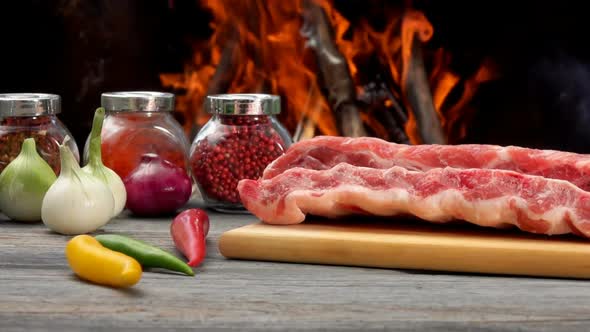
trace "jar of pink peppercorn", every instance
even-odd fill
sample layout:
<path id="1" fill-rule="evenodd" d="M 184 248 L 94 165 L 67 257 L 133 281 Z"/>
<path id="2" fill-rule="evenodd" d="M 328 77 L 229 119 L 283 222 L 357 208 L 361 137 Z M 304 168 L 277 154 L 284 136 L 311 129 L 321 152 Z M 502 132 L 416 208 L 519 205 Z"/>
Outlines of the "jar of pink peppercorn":
<path id="1" fill-rule="evenodd" d="M 238 182 L 243 179 L 258 179 L 268 164 L 283 154 L 292 142 L 287 130 L 280 124 L 276 117 L 280 112 L 280 100 L 278 96 L 262 94 L 223 94 L 207 96 L 206 104 L 207 110 L 212 116 L 199 132 L 191 146 L 190 159 L 191 167 L 198 187 L 205 202 L 209 207 L 225 212 L 244 211 L 237 190 Z"/>

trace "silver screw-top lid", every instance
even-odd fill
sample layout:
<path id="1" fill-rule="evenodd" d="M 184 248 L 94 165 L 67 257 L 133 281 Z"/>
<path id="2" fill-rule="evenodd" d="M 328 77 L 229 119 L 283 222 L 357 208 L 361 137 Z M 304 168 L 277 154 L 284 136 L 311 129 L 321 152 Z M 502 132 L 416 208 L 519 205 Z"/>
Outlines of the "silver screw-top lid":
<path id="1" fill-rule="evenodd" d="M 261 94 L 219 94 L 217 95 L 211 95 L 207 96 L 208 112 L 213 114 L 234 115 L 272 115 L 280 113 L 280 97 L 275 95 Z"/>
<path id="2" fill-rule="evenodd" d="M 107 111 L 142 111 L 147 112 L 170 111 L 174 111 L 174 94 L 170 93 L 143 91 L 130 91 L 126 92 L 115 92 L 103 93 L 101 96 L 101 104 L 105 109 Z"/>
<path id="3" fill-rule="evenodd" d="M 0 117 L 14 117 L 35 116 L 57 114 L 61 112 L 61 107 L 60 96 L 54 94 L 32 93 L 7 93 L 5 94 L 0 94 Z"/>

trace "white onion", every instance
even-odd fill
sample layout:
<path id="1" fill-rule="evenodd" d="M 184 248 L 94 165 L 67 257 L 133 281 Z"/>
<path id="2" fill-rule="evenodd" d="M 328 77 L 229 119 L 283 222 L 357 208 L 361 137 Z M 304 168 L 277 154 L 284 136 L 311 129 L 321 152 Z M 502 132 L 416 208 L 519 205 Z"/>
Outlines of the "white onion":
<path id="1" fill-rule="evenodd" d="M 112 216 L 115 205 L 113 195 L 109 187 L 99 178 L 89 173 L 82 171 L 71 151 L 66 145 L 64 140 L 64 144 L 60 145 L 61 171 L 59 176 L 46 193 L 42 204 L 41 215 L 43 223 L 50 229 L 58 233 L 69 235 L 75 235 L 93 232 L 108 223 Z"/>

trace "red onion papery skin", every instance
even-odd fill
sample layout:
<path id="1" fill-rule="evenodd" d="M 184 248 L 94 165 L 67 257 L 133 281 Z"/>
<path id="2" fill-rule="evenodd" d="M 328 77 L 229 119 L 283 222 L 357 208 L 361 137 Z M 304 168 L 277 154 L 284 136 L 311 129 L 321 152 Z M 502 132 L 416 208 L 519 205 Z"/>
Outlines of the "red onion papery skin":
<path id="1" fill-rule="evenodd" d="M 130 210 L 133 214 L 140 216 L 155 216 L 173 213 L 185 204 L 190 198 L 192 191 L 192 184 L 190 178 L 185 170 L 163 159 L 155 154 L 146 154 L 142 156 L 140 164 L 125 178 L 124 182 L 127 193 L 127 197 L 126 208 Z"/>

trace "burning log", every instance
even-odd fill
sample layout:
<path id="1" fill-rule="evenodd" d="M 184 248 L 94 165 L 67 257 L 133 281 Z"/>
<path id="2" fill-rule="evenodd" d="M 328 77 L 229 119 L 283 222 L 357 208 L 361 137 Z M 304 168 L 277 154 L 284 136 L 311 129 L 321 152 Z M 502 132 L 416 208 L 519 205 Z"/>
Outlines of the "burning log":
<path id="1" fill-rule="evenodd" d="M 405 144 L 410 144 L 410 141 L 408 137 L 405 132 L 399 124 L 392 113 L 391 108 L 383 108 L 380 112 L 376 112 L 375 117 L 382 123 L 386 130 L 389 137 L 389 141 Z"/>
<path id="2" fill-rule="evenodd" d="M 215 73 L 211 79 L 207 89 L 207 95 L 224 93 L 228 91 L 235 74 L 235 70 L 232 70 L 237 60 L 238 44 L 232 36 L 225 45 L 221 56 L 220 61 L 215 70 Z"/>
<path id="3" fill-rule="evenodd" d="M 315 131 L 316 127 L 314 121 L 310 118 L 304 116 L 298 123 L 295 132 L 293 136 L 293 142 L 297 142 L 305 139 L 309 139 L 315 136 Z"/>
<path id="4" fill-rule="evenodd" d="M 394 82 L 391 76 L 385 76 L 386 79 L 380 82 L 381 87 L 385 93 L 388 101 L 391 103 L 391 108 L 394 113 L 394 117 L 399 123 L 403 124 L 408 121 L 407 111 L 398 100 L 399 99 L 392 91 L 400 91 L 401 93 L 401 88 Z M 379 80 L 382 76 L 378 76 Z"/>
<path id="5" fill-rule="evenodd" d="M 379 136 L 383 139 L 399 143 L 409 144 L 410 140 L 403 129 L 403 125 L 407 121 L 407 117 L 401 105 L 391 91 L 387 83 L 380 81 L 380 75 L 376 77 L 377 82 L 373 82 L 363 87 L 363 94 L 359 98 L 368 104 L 369 114 L 365 119 L 370 128 L 374 129 L 379 132 L 383 132 Z"/>
<path id="6" fill-rule="evenodd" d="M 417 138 L 421 143 L 430 144 L 445 144 L 446 140 L 439 117 L 434 106 L 432 94 L 425 68 L 422 47 L 422 42 L 428 41 L 432 36 L 433 32 L 433 28 L 422 12 L 410 10 L 404 14 L 401 28 L 402 50 L 402 63 L 403 67 L 402 78 L 402 87 L 417 124 Z"/>
<path id="7" fill-rule="evenodd" d="M 305 110 L 312 110 L 307 113 L 302 114 L 300 119 L 297 124 L 293 137 L 293 141 L 296 142 L 301 141 L 299 140 L 309 139 L 315 136 L 317 127 L 314 118 L 307 115 L 308 114 L 312 114 L 318 110 L 321 102 L 316 90 L 310 87 L 307 98 L 305 106 Z"/>
<path id="8" fill-rule="evenodd" d="M 337 121 L 337 127 L 342 135 L 352 137 L 366 136 L 367 134 L 360 116 L 359 108 L 357 104 L 355 86 L 348 68 L 346 60 L 335 45 L 333 38 L 333 31 L 330 23 L 322 7 L 312 0 L 303 0 L 303 16 L 305 21 L 302 29 L 302 33 L 308 40 L 308 44 L 315 52 L 322 79 L 328 90 L 328 99 L 331 105 Z"/>
<path id="9" fill-rule="evenodd" d="M 399 143 L 408 144 L 411 142 L 402 126 L 408 121 L 407 115 L 402 106 L 392 92 L 393 80 L 381 83 L 383 91 L 385 91 L 387 99 L 385 112 L 381 115 L 380 119 L 387 127 L 391 141 L 392 140 Z M 392 105 L 387 106 L 388 103 Z"/>
<path id="10" fill-rule="evenodd" d="M 409 66 L 408 74 L 406 82 L 407 96 L 417 122 L 420 136 L 423 143 L 430 144 L 446 144 L 446 139 L 432 99 L 432 95 L 425 69 L 422 52 L 421 42 L 418 38 L 414 38 L 412 45 L 412 57 Z"/>
<path id="11" fill-rule="evenodd" d="M 239 49 L 236 41 L 237 33 L 234 31 L 228 39 L 221 54 L 221 57 L 218 65 L 216 66 L 215 71 L 207 87 L 206 95 L 226 93 L 229 89 L 235 77 L 235 71 L 231 69 L 235 66 L 238 59 L 238 53 Z M 196 136 L 199 126 L 197 122 L 193 121 L 190 131 L 192 137 Z M 203 99 L 202 111 L 206 109 L 207 105 L 205 105 L 207 99 Z M 191 118 L 197 119 L 197 114 L 190 114 Z"/>

